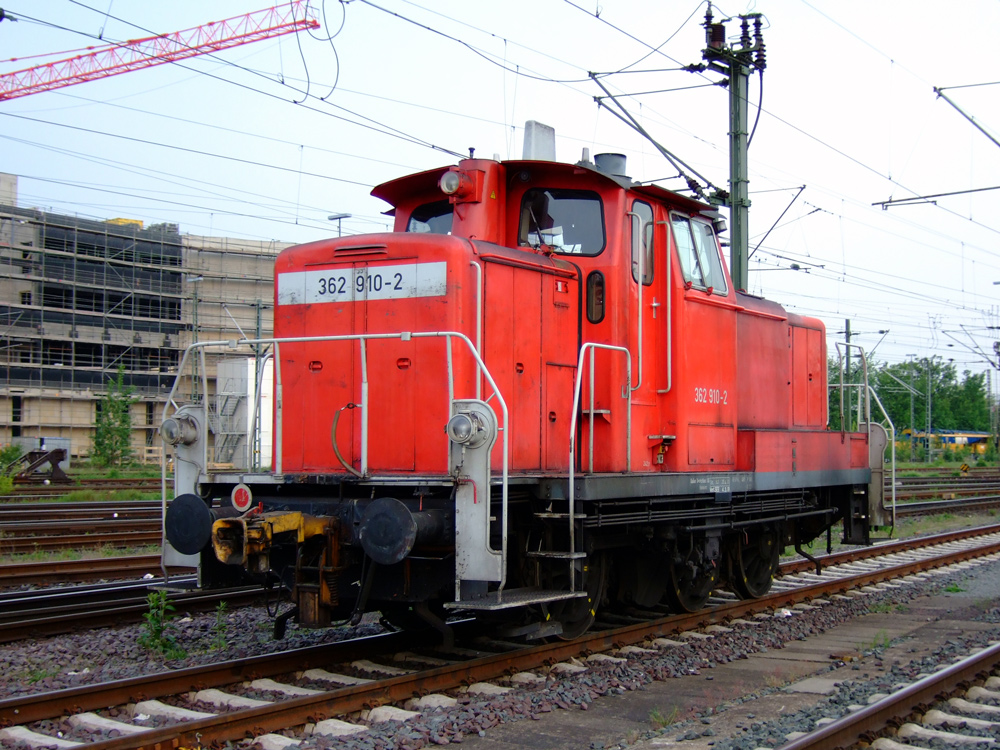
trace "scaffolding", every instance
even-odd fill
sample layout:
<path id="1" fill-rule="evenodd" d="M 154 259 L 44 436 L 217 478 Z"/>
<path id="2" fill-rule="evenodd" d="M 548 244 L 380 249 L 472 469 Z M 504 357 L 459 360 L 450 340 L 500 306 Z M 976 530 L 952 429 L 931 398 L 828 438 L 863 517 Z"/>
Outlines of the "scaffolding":
<path id="1" fill-rule="evenodd" d="M 127 220 L 97 221 L 0 204 L 0 444 L 16 437 L 71 437 L 73 456 L 89 453 L 97 400 L 120 368 L 138 403 L 133 407 L 133 445 L 139 455 L 155 454 L 164 400 L 176 376 L 182 351 L 196 340 L 270 336 L 272 323 L 274 257 L 288 244 L 183 235 L 175 223 L 146 226 Z M 214 387 L 214 362 L 207 363 L 211 391 Z"/>

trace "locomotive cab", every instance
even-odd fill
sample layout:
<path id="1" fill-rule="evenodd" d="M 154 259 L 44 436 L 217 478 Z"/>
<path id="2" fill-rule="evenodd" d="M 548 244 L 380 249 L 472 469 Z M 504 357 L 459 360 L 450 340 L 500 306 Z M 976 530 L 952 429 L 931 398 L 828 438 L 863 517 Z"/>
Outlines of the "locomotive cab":
<path id="1" fill-rule="evenodd" d="M 245 344 L 268 348 L 275 376 L 275 436 L 271 472 L 218 471 L 208 463 L 211 417 L 207 403 L 185 406 L 165 436 L 177 454 L 176 500 L 168 512 L 166 557 L 182 552 L 200 557 L 203 585 L 216 585 L 234 568 L 288 587 L 300 624 L 318 627 L 374 609 L 396 624 L 428 623 L 443 630 L 446 610 L 476 611 L 504 620 L 508 634 L 573 637 L 589 627 L 598 607 L 699 609 L 717 585 L 748 598 L 766 593 L 784 545 L 801 546 L 842 521 L 847 540 L 864 543 L 882 499 L 870 466 L 883 460 L 870 426 L 852 433 L 828 430 L 824 324 L 733 289 L 717 239 L 712 205 L 625 177 L 623 156 L 581 162 L 464 160 L 460 164 L 396 179 L 372 191 L 393 207 L 393 232 L 330 239 L 286 249 L 276 260 L 274 338 Z M 198 424 L 194 438 L 179 428 L 178 417 Z M 211 342 L 194 347 L 239 348 L 240 342 Z"/>

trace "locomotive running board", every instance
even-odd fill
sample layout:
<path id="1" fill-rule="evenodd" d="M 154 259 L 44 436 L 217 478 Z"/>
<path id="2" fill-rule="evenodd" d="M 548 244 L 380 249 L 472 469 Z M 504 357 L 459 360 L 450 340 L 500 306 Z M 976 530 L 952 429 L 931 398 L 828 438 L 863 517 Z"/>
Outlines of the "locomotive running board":
<path id="1" fill-rule="evenodd" d="M 494 611 L 550 602 L 587 597 L 587 591 L 543 590 L 531 587 L 504 590 L 500 592 L 490 592 L 483 596 L 468 600 L 445 603 L 444 607 L 450 609 L 458 609 L 482 611 Z"/>

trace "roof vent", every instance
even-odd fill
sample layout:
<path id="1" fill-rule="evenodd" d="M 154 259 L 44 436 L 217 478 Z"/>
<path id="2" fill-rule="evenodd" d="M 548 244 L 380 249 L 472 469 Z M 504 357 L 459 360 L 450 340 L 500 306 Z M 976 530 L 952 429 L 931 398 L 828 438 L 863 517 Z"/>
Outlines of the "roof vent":
<path id="1" fill-rule="evenodd" d="M 603 153 L 594 155 L 594 160 L 598 170 L 610 175 L 626 177 L 626 155 L 618 153 Z"/>

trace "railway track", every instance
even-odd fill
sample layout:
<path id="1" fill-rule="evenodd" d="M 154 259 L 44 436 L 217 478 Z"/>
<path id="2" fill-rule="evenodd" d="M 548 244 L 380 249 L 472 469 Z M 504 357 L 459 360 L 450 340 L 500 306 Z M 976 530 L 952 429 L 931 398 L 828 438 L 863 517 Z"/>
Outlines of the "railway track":
<path id="1" fill-rule="evenodd" d="M 162 489 L 160 477 L 152 478 L 116 478 L 76 479 L 69 483 L 58 483 L 43 481 L 27 483 L 17 483 L 11 494 L 4 496 L 4 501 L 15 501 L 36 499 L 40 497 L 57 498 L 77 491 L 108 492 L 125 491 L 158 492 Z M 172 486 L 172 479 L 168 478 L 168 487 Z"/>
<path id="2" fill-rule="evenodd" d="M 99 501 L 93 502 L 37 503 L 0 503 L 0 555 L 21 555 L 41 551 L 73 550 L 103 548 L 132 548 L 160 544 L 162 540 L 162 510 L 160 501 Z"/>
<path id="3" fill-rule="evenodd" d="M 146 598 L 149 591 L 162 584 L 159 554 L 66 561 L 55 561 L 0 565 L 0 584 L 12 588 L 103 579 L 128 579 L 115 584 L 0 592 L 0 644 L 39 634 L 53 635 L 82 628 L 139 621 L 148 610 Z M 969 537 L 967 533 L 959 531 L 908 540 L 885 541 L 874 547 L 844 551 L 819 557 L 818 562 L 825 567 L 853 563 L 909 550 L 957 542 Z M 200 598 L 182 595 L 172 599 L 176 607 L 202 611 L 213 608 L 221 600 L 236 604 L 252 601 L 259 588 L 239 590 L 237 597 L 213 593 Z M 781 563 L 780 575 L 789 577 L 815 570 L 816 563 L 802 558 Z M 171 589 L 193 585 L 192 569 L 171 569 Z M 991 533 L 988 527 L 978 533 Z M 142 576 L 150 577 L 140 581 L 135 579 Z"/>
<path id="4" fill-rule="evenodd" d="M 74 550 L 111 548 L 126 549 L 138 548 L 161 544 L 162 532 L 157 530 L 137 531 L 111 531 L 100 533 L 85 532 L 73 534 L 63 534 L 52 536 L 12 536 L 5 532 L 0 538 L 0 555 L 20 555 L 43 551 L 53 552 L 68 549 Z"/>
<path id="5" fill-rule="evenodd" d="M 158 576 L 154 578 L 51 589 L 36 589 L 28 592 L 8 591 L 0 593 L 0 644 L 36 637 L 55 635 L 87 629 L 116 626 L 127 623 L 140 622 L 150 610 L 148 594 L 165 584 L 164 579 Z M 228 606 L 242 606 L 263 601 L 264 593 L 258 586 L 229 589 L 181 591 L 176 588 L 196 585 L 196 576 L 191 573 L 171 577 L 170 603 L 178 610 L 196 612 L 212 611 L 224 600 Z"/>
<path id="6" fill-rule="evenodd" d="M 416 721 L 416 715 L 389 704 L 404 704 L 415 695 L 436 695 L 489 680 L 530 683 L 546 680 L 531 671 L 540 670 L 552 676 L 594 669 L 615 669 L 630 659 L 653 658 L 669 641 L 656 641 L 683 631 L 732 623 L 761 614 L 841 595 L 846 591 L 894 582 L 892 586 L 904 585 L 926 575 L 923 571 L 1000 553 L 1000 529 L 980 530 L 975 542 L 954 538 L 920 553 L 909 550 L 892 552 L 875 561 L 846 560 L 825 570 L 821 576 L 806 570 L 784 576 L 771 594 L 760 600 L 742 601 L 726 596 L 717 597 L 710 608 L 691 615 L 662 617 L 650 612 L 620 615 L 614 625 L 572 641 L 524 647 L 475 638 L 477 625 L 460 622 L 456 627 L 460 648 L 429 649 L 429 636 L 398 633 L 274 656 L 260 657 L 39 695 L 0 701 L 0 722 L 8 739 L 27 741 L 23 732 L 44 729 L 53 718 L 70 715 L 58 725 L 75 727 L 68 738 L 83 742 L 89 750 L 216 745 L 255 736 L 264 748 L 284 747 L 294 737 L 268 738 L 271 733 L 309 726 L 315 734 L 364 732 L 384 718 Z M 187 701 L 170 697 L 197 691 L 199 715 L 187 715 L 188 721 L 160 718 L 167 726 L 148 726 L 150 716 L 170 713 L 154 700 L 161 698 L 178 707 Z M 107 711 L 108 706 L 134 704 L 137 695 L 155 702 L 136 704 L 135 711 L 146 718 L 119 725 L 103 724 L 93 716 L 123 718 L 126 709 Z M 469 699 L 472 687 L 463 695 L 429 699 L 423 705 Z M 394 663 L 387 655 L 411 652 Z M 120 733 L 118 738 L 109 738 L 108 731 Z M 322 664 L 323 672 L 309 672 Z"/>
<path id="7" fill-rule="evenodd" d="M 73 560 L 58 560 L 35 562 L 12 563 L 0 565 L 0 585 L 7 588 L 85 582 L 104 579 L 140 578 L 146 575 L 161 576 L 161 554 L 148 555 L 122 556 Z M 183 568 L 171 568 L 171 572 L 182 573 L 192 570 Z"/>
<path id="8" fill-rule="evenodd" d="M 1000 644 L 996 644 L 968 656 L 960 661 L 901 688 L 877 701 L 837 718 L 817 729 L 784 745 L 782 750 L 826 750 L 833 748 L 871 747 L 875 750 L 899 750 L 925 745 L 960 747 L 993 744 L 994 740 L 984 735 L 984 730 L 995 733 L 1000 717 L 1000 677 L 994 676 L 1000 669 Z"/>

